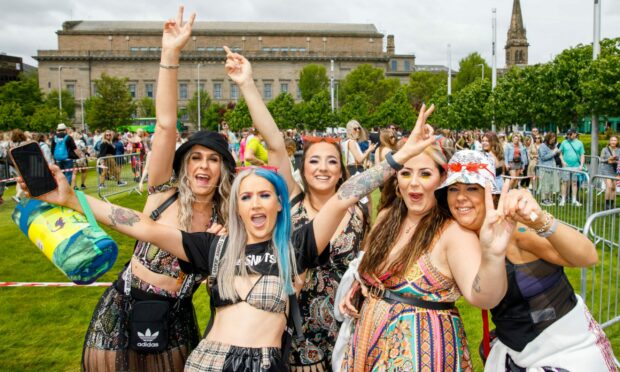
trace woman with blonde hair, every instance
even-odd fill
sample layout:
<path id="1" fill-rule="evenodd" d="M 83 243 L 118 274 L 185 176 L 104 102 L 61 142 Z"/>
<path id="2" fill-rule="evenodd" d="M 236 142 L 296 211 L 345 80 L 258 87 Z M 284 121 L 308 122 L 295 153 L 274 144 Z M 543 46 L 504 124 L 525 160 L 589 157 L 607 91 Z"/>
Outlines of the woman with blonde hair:
<path id="1" fill-rule="evenodd" d="M 495 169 L 495 183 L 497 188 L 500 189 L 503 187 L 503 180 L 502 175 L 505 174 L 506 166 L 505 162 L 504 155 L 503 147 L 498 138 L 497 133 L 490 131 L 484 134 L 482 138 L 482 147 L 483 151 L 486 155 L 492 159 Z"/>
<path id="2" fill-rule="evenodd" d="M 383 129 L 380 133 L 380 143 L 379 147 L 375 151 L 375 164 L 381 163 L 385 158 L 388 152 L 395 152 L 397 148 L 397 141 L 396 136 L 394 131 L 389 129 Z"/>
<path id="3" fill-rule="evenodd" d="M 192 300 L 192 296 L 206 276 L 184 269 L 177 254 L 165 250 L 149 241 L 147 235 L 136 241 L 130 261 L 120 273 L 114 284 L 104 292 L 94 312 L 85 339 L 81 368 L 88 371 L 104 370 L 109 371 L 182 371 L 189 355 L 198 344 L 201 337 Z M 228 224 L 229 198 L 236 163 L 228 151 L 228 144 L 218 133 L 202 131 L 194 134 L 176 150 L 177 94 L 178 80 L 177 76 L 181 50 L 190 38 L 195 14 L 191 15 L 188 22 L 183 22 L 183 7 L 179 7 L 177 19 L 164 22 L 156 101 L 157 121 L 148 168 L 148 197 L 142 213 L 157 221 L 158 226 L 195 233 Z M 168 336 L 162 340 L 166 345 L 159 350 L 138 351 L 131 347 L 127 336 L 130 329 L 129 320 L 132 315 L 145 315 L 135 311 L 145 299 L 169 302 L 174 308 L 167 320 Z"/>
<path id="4" fill-rule="evenodd" d="M 371 143 L 366 151 L 362 152 L 358 142 L 361 137 L 362 129 L 360 123 L 356 120 L 350 120 L 346 125 L 346 138 L 341 145 L 345 160 L 346 167 L 350 175 L 354 175 L 363 171 L 363 165 L 365 161 L 375 149 L 375 145 Z"/>
<path id="5" fill-rule="evenodd" d="M 295 180 L 294 175 L 287 171 L 290 167 L 289 155 L 286 151 L 286 140 L 292 139 L 282 137 L 276 124 L 266 107 L 253 81 L 251 66 L 247 59 L 225 47 L 227 54 L 226 70 L 230 78 L 238 85 L 246 101 L 255 126 L 265 139 L 269 152 L 269 164 L 277 167 L 287 183 L 290 191 L 291 222 L 294 230 L 302 229 L 317 219 L 321 211 L 332 208 L 331 199 L 347 179 L 347 172 L 344 166 L 338 141 L 329 137 L 305 137 L 299 172 L 302 188 Z M 329 255 L 325 254 L 321 264 L 308 270 L 300 275 L 300 290 L 298 298 L 304 340 L 293 340 L 289 359 L 291 371 L 329 371 L 331 356 L 339 326 L 333 315 L 334 296 L 338 288 L 339 282 L 349 263 L 356 257 L 368 225 L 368 207 L 361 203 L 355 203 L 348 211 L 341 221 L 336 222 L 337 227 L 330 240 L 331 247 Z"/>

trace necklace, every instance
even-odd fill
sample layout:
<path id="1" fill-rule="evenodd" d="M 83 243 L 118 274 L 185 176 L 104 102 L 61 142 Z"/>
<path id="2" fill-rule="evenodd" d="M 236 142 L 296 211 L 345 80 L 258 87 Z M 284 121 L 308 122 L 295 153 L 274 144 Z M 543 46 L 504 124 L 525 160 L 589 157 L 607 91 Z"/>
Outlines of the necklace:
<path id="1" fill-rule="evenodd" d="M 409 234 L 411 230 L 417 226 L 417 223 L 415 223 L 405 229 L 405 233 L 408 234 Z"/>

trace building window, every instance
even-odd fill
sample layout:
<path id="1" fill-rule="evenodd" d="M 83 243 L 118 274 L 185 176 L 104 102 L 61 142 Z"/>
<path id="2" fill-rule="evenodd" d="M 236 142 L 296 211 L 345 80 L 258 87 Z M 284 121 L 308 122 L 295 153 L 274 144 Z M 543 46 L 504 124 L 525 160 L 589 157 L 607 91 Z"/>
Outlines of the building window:
<path id="1" fill-rule="evenodd" d="M 301 95 L 301 90 L 298 83 L 297 85 L 297 91 L 296 98 L 297 100 L 301 100 L 302 96 Z"/>
<path id="2" fill-rule="evenodd" d="M 204 83 L 201 82 L 198 86 L 198 90 L 201 90 L 199 91 L 204 92 Z"/>
<path id="3" fill-rule="evenodd" d="M 280 92 L 283 93 L 288 93 L 288 83 L 281 83 L 280 86 Z"/>
<path id="4" fill-rule="evenodd" d="M 93 96 L 97 96 L 98 94 L 97 85 L 93 83 L 92 88 L 92 94 Z"/>
<path id="5" fill-rule="evenodd" d="M 223 99 L 222 98 L 222 84 L 218 82 L 217 82 L 213 84 L 213 91 L 214 99 L 219 100 Z"/>
<path id="6" fill-rule="evenodd" d="M 231 97 L 229 97 L 233 100 L 238 100 L 238 88 L 236 84 L 232 82 L 230 83 L 230 87 Z"/>
<path id="7" fill-rule="evenodd" d="M 410 71 L 411 69 L 410 65 L 410 61 L 406 60 L 404 62 L 404 70 L 406 71 Z"/>
<path id="8" fill-rule="evenodd" d="M 263 95 L 264 99 L 271 99 L 272 97 L 272 84 L 270 83 L 264 83 L 263 91 Z"/>
<path id="9" fill-rule="evenodd" d="M 131 97 L 135 99 L 136 97 L 136 87 L 135 83 L 132 83 L 128 84 L 128 89 Z"/>
<path id="10" fill-rule="evenodd" d="M 74 98 L 75 96 L 75 84 L 74 84 L 71 83 L 66 85 L 66 89 Z"/>
<path id="11" fill-rule="evenodd" d="M 182 99 L 187 99 L 188 97 L 188 90 L 187 83 L 180 83 L 179 86 L 179 98 Z"/>
<path id="12" fill-rule="evenodd" d="M 146 83 L 145 85 L 145 89 L 146 95 L 147 97 L 152 98 L 154 97 L 154 87 L 153 83 Z"/>
<path id="13" fill-rule="evenodd" d="M 396 60 L 392 60 L 391 63 L 391 70 L 393 71 L 397 71 L 398 69 L 398 62 Z"/>

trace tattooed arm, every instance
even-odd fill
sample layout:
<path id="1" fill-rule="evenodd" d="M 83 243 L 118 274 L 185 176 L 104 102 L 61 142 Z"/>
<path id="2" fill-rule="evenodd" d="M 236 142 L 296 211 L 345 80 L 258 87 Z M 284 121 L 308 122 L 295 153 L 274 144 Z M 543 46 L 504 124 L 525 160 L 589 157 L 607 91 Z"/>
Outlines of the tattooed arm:
<path id="1" fill-rule="evenodd" d="M 336 194 L 327 201 L 327 207 L 320 210 L 314 220 L 314 231 L 316 244 L 320 254 L 326 246 L 342 220 L 348 208 L 352 206 L 365 196 L 381 185 L 396 172 L 385 160 L 374 167 L 347 180 L 339 189 Z M 411 158 L 419 154 L 429 145 L 435 142 L 432 127 L 426 124 L 426 120 L 431 114 L 434 108 L 432 105 L 428 110 L 423 104 L 415 126 L 405 145 L 392 157 L 397 164 L 403 164 Z"/>
<path id="2" fill-rule="evenodd" d="M 135 239 L 150 242 L 178 257 L 183 260 L 188 261 L 182 245 L 181 232 L 176 228 L 153 221 L 145 214 L 125 208 L 85 195 L 88 203 L 97 221 L 117 231 Z M 57 166 L 52 166 L 51 170 L 58 184 L 58 189 L 37 198 L 45 202 L 68 207 L 82 213 L 84 213 L 75 193 L 71 188 L 63 174 Z M 27 190 L 26 185 L 20 180 L 23 189 Z"/>

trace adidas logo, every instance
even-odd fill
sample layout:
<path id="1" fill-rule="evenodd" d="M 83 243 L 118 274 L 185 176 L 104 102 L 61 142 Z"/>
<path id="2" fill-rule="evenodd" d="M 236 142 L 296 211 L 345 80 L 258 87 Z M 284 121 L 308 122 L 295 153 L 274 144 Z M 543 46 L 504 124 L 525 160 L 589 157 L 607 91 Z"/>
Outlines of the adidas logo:
<path id="1" fill-rule="evenodd" d="M 138 331 L 137 333 L 139 338 L 143 341 L 147 342 L 151 342 L 155 340 L 158 336 L 159 335 L 159 331 L 155 332 L 156 333 L 151 334 L 151 331 L 148 327 L 144 334 L 143 333 Z"/>

